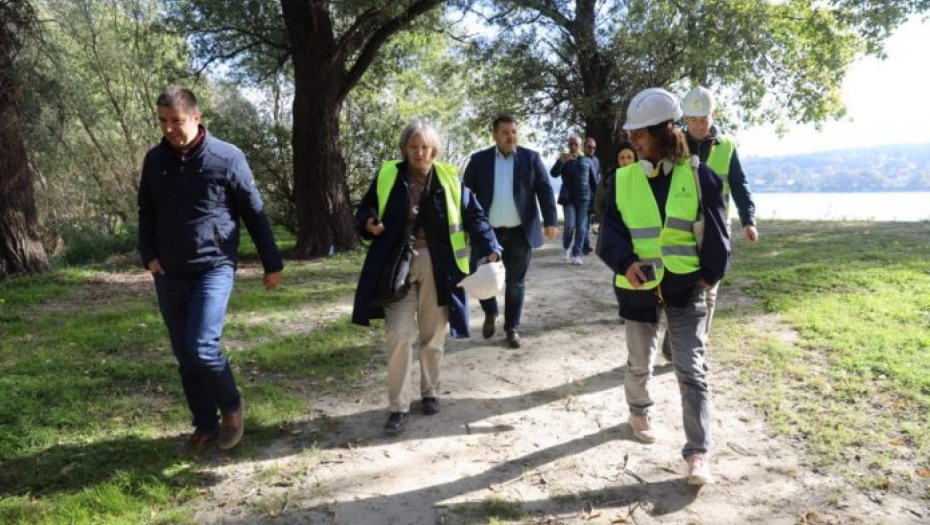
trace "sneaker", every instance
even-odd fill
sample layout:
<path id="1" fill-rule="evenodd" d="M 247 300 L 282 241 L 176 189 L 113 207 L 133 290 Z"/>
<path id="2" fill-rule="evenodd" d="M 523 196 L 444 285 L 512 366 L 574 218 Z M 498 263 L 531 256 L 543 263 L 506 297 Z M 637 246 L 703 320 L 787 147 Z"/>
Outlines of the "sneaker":
<path id="1" fill-rule="evenodd" d="M 225 450 L 229 450 L 236 446 L 240 441 L 243 435 L 244 429 L 244 403 L 240 402 L 240 406 L 233 412 L 222 416 L 221 424 L 218 439 L 220 449 Z"/>
<path id="2" fill-rule="evenodd" d="M 639 416 L 631 413 L 628 418 L 628 422 L 632 428 L 634 437 L 645 443 L 654 443 L 656 439 L 651 426 L 651 420 L 649 416 Z"/>
<path id="3" fill-rule="evenodd" d="M 563 255 L 563 261 L 567 263 L 572 261 L 571 260 L 572 258 L 571 253 L 571 249 L 566 249 Z"/>
<path id="4" fill-rule="evenodd" d="M 439 413 L 440 409 L 440 405 L 438 397 L 423 397 L 421 401 L 423 415 L 433 415 Z"/>
<path id="5" fill-rule="evenodd" d="M 583 264 L 582 257 L 580 256 L 573 256 L 571 260 L 571 264 L 576 265 L 581 265 Z"/>
<path id="6" fill-rule="evenodd" d="M 391 412 L 384 426 L 384 433 L 391 435 L 395 435 L 400 433 L 404 430 L 407 420 L 407 414 L 402 412 Z"/>
<path id="7" fill-rule="evenodd" d="M 701 453 L 697 453 L 689 456 L 685 459 L 688 464 L 688 473 L 687 480 L 688 484 L 696 486 L 702 486 L 706 484 L 713 484 L 714 480 L 710 472 L 708 461 L 706 455 Z"/>

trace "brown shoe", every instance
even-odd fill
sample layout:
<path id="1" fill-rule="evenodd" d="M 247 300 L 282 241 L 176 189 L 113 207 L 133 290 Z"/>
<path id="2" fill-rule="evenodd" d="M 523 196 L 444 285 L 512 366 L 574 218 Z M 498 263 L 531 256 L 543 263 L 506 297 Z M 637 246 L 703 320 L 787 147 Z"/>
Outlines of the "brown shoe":
<path id="1" fill-rule="evenodd" d="M 188 446 L 192 451 L 201 451 L 211 446 L 217 442 L 219 437 L 219 432 L 206 432 L 197 430 L 189 437 Z"/>
<path id="2" fill-rule="evenodd" d="M 219 443 L 219 448 L 223 450 L 229 450 L 236 446 L 242 438 L 244 430 L 244 403 L 240 402 L 240 406 L 232 413 L 223 415 L 218 439 Z"/>

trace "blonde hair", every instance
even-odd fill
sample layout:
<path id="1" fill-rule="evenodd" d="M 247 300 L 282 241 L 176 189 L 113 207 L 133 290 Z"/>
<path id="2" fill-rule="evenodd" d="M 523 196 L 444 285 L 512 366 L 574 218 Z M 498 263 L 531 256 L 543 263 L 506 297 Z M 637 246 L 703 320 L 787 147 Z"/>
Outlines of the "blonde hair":
<path id="1" fill-rule="evenodd" d="M 415 136 L 419 135 L 433 151 L 433 156 L 431 160 L 434 160 L 440 156 L 442 149 L 441 142 L 437 130 L 423 118 L 416 118 L 405 126 L 400 136 L 399 145 L 402 157 L 406 160 L 406 148 L 409 142 Z"/>

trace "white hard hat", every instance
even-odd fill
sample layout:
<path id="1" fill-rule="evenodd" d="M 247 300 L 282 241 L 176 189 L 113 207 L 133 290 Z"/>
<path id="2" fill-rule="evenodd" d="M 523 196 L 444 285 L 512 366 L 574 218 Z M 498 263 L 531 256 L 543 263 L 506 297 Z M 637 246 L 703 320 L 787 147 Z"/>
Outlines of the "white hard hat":
<path id="1" fill-rule="evenodd" d="M 682 108 L 685 117 L 702 117 L 710 115 L 716 107 L 714 94 L 708 89 L 702 86 L 697 86 L 689 91 L 685 96 L 682 102 Z"/>
<path id="2" fill-rule="evenodd" d="M 623 128 L 628 131 L 639 129 L 681 118 L 682 112 L 678 98 L 673 94 L 661 88 L 648 88 L 636 94 L 631 101 L 627 110 L 627 120 Z"/>
<path id="3" fill-rule="evenodd" d="M 480 300 L 490 299 L 498 294 L 503 289 L 505 281 L 505 271 L 502 262 L 498 261 L 480 265 L 474 273 L 464 278 L 457 286 L 464 288 L 467 293 Z"/>

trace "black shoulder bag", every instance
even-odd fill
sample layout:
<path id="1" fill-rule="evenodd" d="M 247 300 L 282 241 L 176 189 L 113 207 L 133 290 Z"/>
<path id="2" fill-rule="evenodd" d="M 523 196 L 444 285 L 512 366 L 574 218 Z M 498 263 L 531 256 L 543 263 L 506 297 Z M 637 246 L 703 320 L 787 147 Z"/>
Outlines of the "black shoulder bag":
<path id="1" fill-rule="evenodd" d="M 406 296 L 410 288 L 410 268 L 416 253 L 413 247 L 413 234 L 422 223 L 422 214 L 418 212 L 415 221 L 405 227 L 402 241 L 391 250 L 378 281 L 375 293 L 371 305 L 381 307 L 399 301 Z M 423 209 L 424 204 L 428 201 L 428 195 L 432 178 L 431 175 L 421 194 L 417 209 Z"/>

